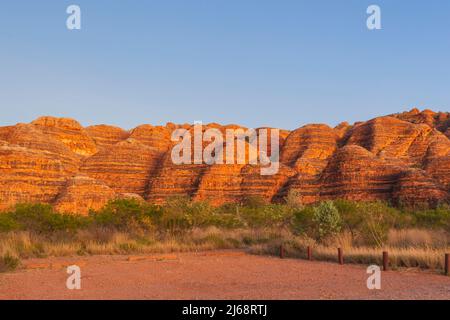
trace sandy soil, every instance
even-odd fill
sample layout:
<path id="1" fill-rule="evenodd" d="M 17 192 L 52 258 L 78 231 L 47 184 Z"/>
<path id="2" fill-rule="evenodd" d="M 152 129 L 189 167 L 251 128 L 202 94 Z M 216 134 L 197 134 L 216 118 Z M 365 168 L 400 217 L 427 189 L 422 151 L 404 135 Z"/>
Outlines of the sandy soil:
<path id="1" fill-rule="evenodd" d="M 242 252 L 216 251 L 217 252 L 143 256 L 98 256 L 82 258 L 58 258 L 29 260 L 25 262 L 25 268 L 12 273 L 0 274 L 0 299 L 450 299 L 450 277 L 430 273 L 411 271 L 390 271 L 382 273 L 382 290 L 368 290 L 366 286 L 367 274 L 364 266 L 347 265 L 341 266 L 334 263 L 319 262 L 248 255 Z M 81 269 L 81 290 L 68 290 L 65 285 L 67 280 L 66 265 L 77 264 Z"/>

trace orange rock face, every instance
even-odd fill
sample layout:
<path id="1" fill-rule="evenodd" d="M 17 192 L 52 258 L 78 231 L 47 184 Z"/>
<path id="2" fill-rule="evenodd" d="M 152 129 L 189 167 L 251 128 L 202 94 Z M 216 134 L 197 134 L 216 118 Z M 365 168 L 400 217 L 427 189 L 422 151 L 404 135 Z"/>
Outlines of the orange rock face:
<path id="1" fill-rule="evenodd" d="M 64 186 L 67 175 L 64 170 L 63 163 L 58 159 L 53 157 L 52 153 L 34 150 L 15 145 L 11 145 L 5 142 L 0 142 L 0 209 L 3 210 L 19 202 L 37 202 L 52 203 Z"/>
<path id="2" fill-rule="evenodd" d="M 337 144 L 338 134 L 331 128 L 325 125 L 308 125 L 293 131 L 287 136 L 282 152 L 280 162 L 295 169 L 300 173 L 306 175 L 315 175 L 320 174 L 327 164 L 329 159 L 334 153 L 337 148 Z"/>
<path id="3" fill-rule="evenodd" d="M 58 159 L 61 163 L 64 171 L 68 174 L 75 174 L 78 170 L 82 157 L 74 152 L 62 142 L 60 140 L 54 139 L 40 130 L 35 126 L 28 124 L 18 124 L 10 130 L 8 135 L 5 138 L 10 144 L 24 147 L 31 150 L 35 150 L 47 153 L 52 155 L 54 159 Z"/>
<path id="4" fill-rule="evenodd" d="M 441 199 L 448 197 L 448 189 L 443 185 L 438 183 L 431 177 L 421 170 L 412 169 L 402 173 L 393 189 L 393 200 L 398 204 L 408 204 L 413 205 L 418 204 L 429 203 L 434 201 L 438 202 Z"/>
<path id="5" fill-rule="evenodd" d="M 94 139 L 88 135 L 88 134 L 78 122 L 72 119 L 48 117 L 42 117 L 32 122 L 32 124 L 49 137 L 59 141 L 66 145 L 70 150 L 76 154 L 83 156 L 90 156 L 97 152 L 97 148 Z"/>
<path id="6" fill-rule="evenodd" d="M 90 126 L 85 129 L 86 133 L 93 139 L 97 146 L 98 150 L 103 150 L 108 148 L 121 141 L 126 140 L 129 136 L 129 132 L 117 127 L 105 125 L 96 125 L 94 126 Z"/>
<path id="7" fill-rule="evenodd" d="M 161 156 L 161 152 L 157 149 L 143 144 L 135 139 L 129 138 L 105 149 L 86 159 L 80 169 L 83 174 L 103 182 L 115 191 L 119 193 L 135 193 L 143 196 L 150 179 L 150 174 L 154 171 Z"/>
<path id="8" fill-rule="evenodd" d="M 384 200 L 403 204 L 438 203 L 450 200 L 450 113 L 413 110 L 353 124 L 343 123 L 334 128 L 320 124 L 307 125 L 292 131 L 280 130 L 280 167 L 275 175 L 261 176 L 261 164 L 174 164 L 171 157 L 172 148 L 178 142 L 170 141 L 174 129 L 185 129 L 192 133 L 194 128 L 189 125 L 177 125 L 170 123 L 164 126 L 141 125 L 129 131 L 106 125 L 83 127 L 75 120 L 62 118 L 42 117 L 29 124 L 0 127 L 0 210 L 6 210 L 18 202 L 41 202 L 53 204 L 60 211 L 85 214 L 91 209 L 98 209 L 113 198 L 131 198 L 160 203 L 171 196 L 184 195 L 196 200 L 207 200 L 217 205 L 229 202 L 240 202 L 255 195 L 269 201 L 281 201 L 290 190 L 296 190 L 304 204 L 327 199 L 343 198 L 355 200 Z M 223 133 L 228 129 L 246 129 L 235 125 L 223 126 L 213 123 L 203 127 L 203 131 L 212 127 Z M 269 129 L 268 154 L 271 154 Z M 202 142 L 203 149 L 210 142 Z M 246 143 L 245 148 L 248 153 L 250 145 Z"/>
<path id="9" fill-rule="evenodd" d="M 87 214 L 90 209 L 96 210 L 102 208 L 108 201 L 113 199 L 116 197 L 116 193 L 109 187 L 105 184 L 95 179 L 84 176 L 77 176 L 67 181 L 65 186 L 55 201 L 55 209 L 60 212 L 66 212 L 68 213 L 75 212 L 79 214 Z"/>
<path id="10" fill-rule="evenodd" d="M 356 145 L 348 145 L 338 150 L 330 160 L 319 180 L 321 198 L 343 198 L 351 200 L 388 200 L 390 199 L 393 186 L 396 182 L 402 170 L 401 166 L 392 165 L 384 160 L 377 157 L 371 152 L 364 148 Z"/>

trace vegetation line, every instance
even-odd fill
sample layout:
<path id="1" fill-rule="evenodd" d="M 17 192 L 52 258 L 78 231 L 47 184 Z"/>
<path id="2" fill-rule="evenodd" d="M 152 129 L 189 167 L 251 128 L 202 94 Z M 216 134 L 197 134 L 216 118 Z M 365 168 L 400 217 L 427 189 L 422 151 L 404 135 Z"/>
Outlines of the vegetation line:
<path id="1" fill-rule="evenodd" d="M 220 249 L 247 249 L 250 253 L 278 255 L 280 243 L 284 246 L 287 257 L 306 258 L 308 245 L 313 247 L 314 259 L 337 261 L 336 247 L 344 248 L 345 263 L 381 264 L 381 251 L 389 250 L 391 268 L 415 267 L 439 271 L 444 268 L 444 253 L 450 251 L 450 209 L 448 205 L 442 205 L 436 208 L 394 208 L 383 202 L 354 202 L 343 200 L 328 201 L 306 206 L 299 202 L 297 194 L 289 193 L 284 204 L 268 204 L 256 198 L 250 198 L 242 204 L 231 204 L 215 207 L 206 202 L 193 202 L 183 197 L 172 198 L 160 206 L 133 199 L 122 199 L 109 202 L 103 209 L 91 212 L 86 216 L 55 212 L 51 206 L 40 204 L 21 204 L 7 212 L 0 214 L 0 273 L 18 268 L 22 259 L 39 257 L 108 254 L 128 254 L 194 251 Z"/>

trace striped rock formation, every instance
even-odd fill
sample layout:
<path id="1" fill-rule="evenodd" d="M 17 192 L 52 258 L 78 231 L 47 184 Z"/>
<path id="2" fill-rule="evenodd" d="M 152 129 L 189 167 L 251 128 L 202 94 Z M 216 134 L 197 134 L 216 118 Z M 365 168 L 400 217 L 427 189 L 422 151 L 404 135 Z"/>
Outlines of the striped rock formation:
<path id="1" fill-rule="evenodd" d="M 404 204 L 428 203 L 433 205 L 450 200 L 450 113 L 413 110 L 353 124 L 343 123 L 334 128 L 321 124 L 307 125 L 292 131 L 280 130 L 280 167 L 275 175 L 261 176 L 261 164 L 248 164 L 248 153 L 244 164 L 174 164 L 171 157 L 172 149 L 177 142 L 170 140 L 174 129 L 183 129 L 192 134 L 193 126 L 168 123 L 164 126 L 142 125 L 128 131 L 114 126 L 98 125 L 84 128 L 75 120 L 62 118 L 42 117 L 28 124 L 0 127 L 0 210 L 6 210 L 19 202 L 40 202 L 53 204 L 58 211 L 86 214 L 90 209 L 98 209 L 113 198 L 130 198 L 159 203 L 173 196 L 186 196 L 199 201 L 207 200 L 216 205 L 231 202 L 241 202 L 250 197 L 260 197 L 267 201 L 281 201 L 293 189 L 305 204 L 328 199 L 343 198 L 355 200 L 384 200 Z M 214 128 L 223 134 L 228 129 L 247 129 L 234 125 L 223 126 L 214 123 L 203 126 L 203 130 Z M 247 154 L 251 145 L 246 143 Z M 269 142 L 268 155 L 272 154 Z M 203 148 L 210 142 L 203 142 Z"/>
<path id="2" fill-rule="evenodd" d="M 112 146 L 121 141 L 125 140 L 130 136 L 129 132 L 117 127 L 106 125 L 96 125 L 94 126 L 90 126 L 85 129 L 87 133 L 94 141 L 96 145 L 99 150 L 104 150 Z"/>
<path id="3" fill-rule="evenodd" d="M 127 140 L 121 141 L 114 145 L 101 151 L 86 159 L 84 161 L 80 168 L 80 172 L 86 175 L 102 182 L 109 186 L 118 193 L 135 193 L 143 196 L 150 180 L 150 175 L 155 169 L 162 155 L 160 151 L 156 148 L 150 147 L 132 138 L 128 138 Z"/>
<path id="4" fill-rule="evenodd" d="M 108 201 L 116 198 L 116 193 L 109 187 L 105 184 L 95 179 L 85 176 L 79 175 L 72 178 L 68 179 L 63 189 L 54 202 L 56 211 L 68 213 L 74 212 L 81 214 L 87 214 L 91 209 L 96 210 L 101 208 L 106 205 Z"/>

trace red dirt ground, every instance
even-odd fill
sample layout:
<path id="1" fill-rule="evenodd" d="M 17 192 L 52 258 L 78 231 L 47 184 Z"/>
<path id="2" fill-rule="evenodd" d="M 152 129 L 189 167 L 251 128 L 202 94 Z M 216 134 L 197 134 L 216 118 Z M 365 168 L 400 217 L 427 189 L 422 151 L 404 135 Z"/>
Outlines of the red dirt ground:
<path id="1" fill-rule="evenodd" d="M 368 290 L 366 286 L 367 275 L 365 266 L 347 265 L 342 266 L 334 263 L 308 261 L 249 255 L 241 252 L 216 251 L 204 253 L 188 253 L 146 256 L 102 256 L 67 258 L 33 259 L 25 262 L 25 268 L 12 273 L 0 274 L 0 299 L 450 299 L 450 278 L 442 275 L 413 271 L 390 271 L 382 273 L 382 290 Z M 65 265 L 78 264 L 81 269 L 81 290 L 67 290 L 66 285 L 67 275 Z"/>

